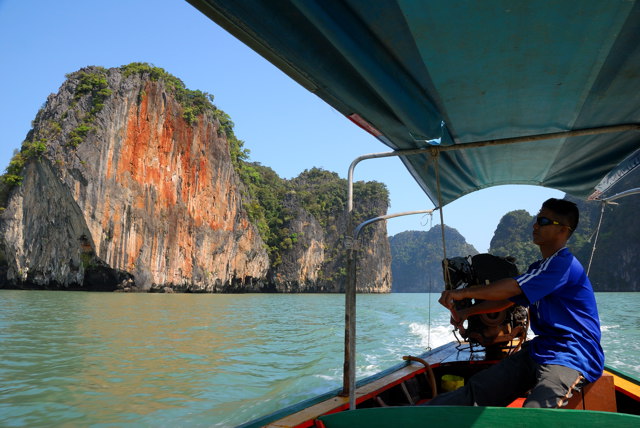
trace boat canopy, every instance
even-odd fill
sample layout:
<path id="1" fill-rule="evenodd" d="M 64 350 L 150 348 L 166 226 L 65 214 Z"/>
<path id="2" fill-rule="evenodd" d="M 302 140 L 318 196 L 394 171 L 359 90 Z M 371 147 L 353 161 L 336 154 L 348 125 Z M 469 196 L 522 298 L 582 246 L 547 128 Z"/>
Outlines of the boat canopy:
<path id="1" fill-rule="evenodd" d="M 500 184 L 530 184 L 558 189 L 580 198 L 604 192 L 640 164 L 640 0 L 544 0 L 534 1 L 492 0 L 331 0 L 188 0 L 191 4 L 308 89 L 395 151 L 435 147 L 441 192 L 438 196 L 433 152 L 400 157 L 410 172 L 435 205 L 440 207 L 470 192 Z M 551 137 L 527 138 L 552 133 Z M 591 129 L 587 132 L 563 133 Z"/>

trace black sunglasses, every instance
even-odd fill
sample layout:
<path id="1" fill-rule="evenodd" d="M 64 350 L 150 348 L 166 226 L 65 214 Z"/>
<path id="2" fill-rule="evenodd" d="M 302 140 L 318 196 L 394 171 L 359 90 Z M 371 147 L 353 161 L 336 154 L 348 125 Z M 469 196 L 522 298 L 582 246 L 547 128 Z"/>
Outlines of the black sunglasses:
<path id="1" fill-rule="evenodd" d="M 540 216 L 536 218 L 536 224 L 540 226 L 555 225 L 559 225 L 567 227 L 571 230 L 572 228 L 556 221 L 545 217 Z"/>

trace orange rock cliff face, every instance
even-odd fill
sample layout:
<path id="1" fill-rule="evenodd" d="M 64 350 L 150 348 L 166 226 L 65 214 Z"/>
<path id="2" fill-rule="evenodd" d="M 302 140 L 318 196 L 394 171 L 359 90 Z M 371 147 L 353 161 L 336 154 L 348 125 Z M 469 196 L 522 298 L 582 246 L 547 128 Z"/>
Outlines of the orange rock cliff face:
<path id="1" fill-rule="evenodd" d="M 71 74 L 56 94 L 51 94 L 38 114 L 26 140 L 29 144 L 44 143 L 47 150 L 25 162 L 21 185 L 9 189 L 0 182 L 0 288 L 40 288 L 94 290 L 130 290 L 204 292 L 343 292 L 345 280 L 344 235 L 348 228 L 348 215 L 337 206 L 325 214 L 332 219 L 326 227 L 297 200 L 295 179 L 280 206 L 286 210 L 281 227 L 289 233 L 287 242 L 270 244 L 279 250 L 271 267 L 265 244 L 242 207 L 243 187 L 231 160 L 228 139 L 218 118 L 229 119 L 210 104 L 195 118 L 195 103 L 185 107 L 180 101 L 198 94 L 176 85 L 177 79 L 151 66 L 133 64 L 111 69 L 88 67 Z M 390 249 L 383 221 L 368 231 L 367 250 L 360 253 L 357 289 L 362 292 L 382 293 L 391 291 Z M 374 217 L 387 212 L 387 198 L 355 196 L 357 206 Z M 304 177 L 298 185 L 309 186 Z"/>
<path id="2" fill-rule="evenodd" d="M 22 186 L 15 190 L 2 216 L 0 231 L 5 254 L 16 254 L 8 262 L 7 279 L 50 288 L 91 288 L 88 274 L 104 267 L 107 273 L 92 277 L 97 282 L 119 282 L 113 285 L 103 284 L 102 289 L 132 286 L 145 290 L 169 287 L 178 291 L 259 291 L 269 267 L 269 260 L 261 239 L 242 208 L 240 185 L 231 162 L 227 142 L 213 113 L 204 113 L 192 125 L 183 118 L 183 109 L 163 80 L 152 80 L 137 72 L 126 77 L 117 69 L 109 69 L 107 79 L 111 92 L 90 125 L 91 129 L 76 147 L 69 144 L 70 136 L 85 122 L 94 102 L 90 94 L 76 96 L 77 81 L 72 74 L 55 95 L 51 95 L 34 123 L 34 134 L 47 137 L 47 151 L 40 161 L 26 165 Z"/>

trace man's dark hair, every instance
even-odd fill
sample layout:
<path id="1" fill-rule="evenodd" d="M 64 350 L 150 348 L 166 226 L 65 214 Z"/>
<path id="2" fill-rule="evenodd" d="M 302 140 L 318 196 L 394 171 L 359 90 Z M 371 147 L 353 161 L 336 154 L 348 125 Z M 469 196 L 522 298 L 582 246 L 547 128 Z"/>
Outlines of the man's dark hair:
<path id="1" fill-rule="evenodd" d="M 575 203 L 567 200 L 551 198 L 543 203 L 542 207 L 551 211 L 558 215 L 564 224 L 571 228 L 571 233 L 576 230 L 579 222 L 579 211 Z"/>

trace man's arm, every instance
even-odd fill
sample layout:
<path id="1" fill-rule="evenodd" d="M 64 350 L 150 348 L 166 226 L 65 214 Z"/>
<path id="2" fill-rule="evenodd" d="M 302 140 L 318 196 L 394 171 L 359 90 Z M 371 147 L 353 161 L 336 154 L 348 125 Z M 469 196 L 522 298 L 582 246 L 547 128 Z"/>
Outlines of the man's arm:
<path id="1" fill-rule="evenodd" d="M 486 313 L 493 313 L 501 311 L 515 304 L 509 300 L 485 300 L 481 302 L 459 310 L 451 310 L 453 323 L 454 325 L 458 325 L 471 316 Z"/>
<path id="2" fill-rule="evenodd" d="M 487 285 L 478 286 L 478 285 L 460 289 L 443 291 L 439 300 L 441 304 L 449 309 L 454 309 L 454 303 L 456 300 L 469 299 L 477 299 L 495 301 L 502 301 L 522 293 L 520 287 L 515 279 L 511 278 L 506 278 L 491 283 Z"/>
<path id="3" fill-rule="evenodd" d="M 515 304 L 509 300 L 497 300 L 493 301 L 489 300 L 485 300 L 481 302 L 476 304 L 475 304 L 470 307 L 463 309 L 457 312 L 463 312 L 466 317 L 486 313 L 493 313 L 501 311 L 508 308 Z"/>

